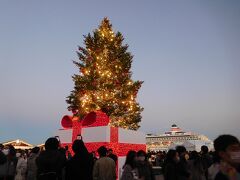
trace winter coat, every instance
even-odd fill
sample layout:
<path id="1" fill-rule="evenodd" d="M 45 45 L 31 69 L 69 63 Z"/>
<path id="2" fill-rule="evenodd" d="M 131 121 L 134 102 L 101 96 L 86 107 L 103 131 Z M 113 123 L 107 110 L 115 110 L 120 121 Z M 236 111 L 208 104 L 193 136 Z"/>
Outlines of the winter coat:
<path id="1" fill-rule="evenodd" d="M 181 180 L 189 180 L 190 176 L 190 172 L 189 170 L 188 163 L 185 159 L 180 157 L 180 160 L 177 164 L 177 169 L 178 179 Z"/>
<path id="2" fill-rule="evenodd" d="M 18 161 L 16 169 L 16 173 L 15 180 L 24 180 L 26 179 L 27 165 L 27 159 L 25 159 L 21 157 L 18 159 Z"/>
<path id="3" fill-rule="evenodd" d="M 40 153 L 40 154 L 36 159 L 37 169 L 38 167 L 37 174 L 37 179 L 40 180 L 54 180 L 56 179 L 61 180 L 62 178 L 63 168 L 66 162 L 66 158 L 64 154 L 57 150 L 47 150 L 49 151 L 44 151 Z"/>
<path id="4" fill-rule="evenodd" d="M 15 156 L 11 157 L 6 158 L 8 159 L 7 162 L 7 169 L 6 176 L 9 177 L 14 177 L 16 173 L 16 168 L 18 160 Z"/>
<path id="5" fill-rule="evenodd" d="M 38 154 L 32 153 L 31 153 L 27 161 L 27 180 L 36 180 L 37 178 L 37 170 L 36 159 L 38 156 Z"/>
<path id="6" fill-rule="evenodd" d="M 138 180 L 139 178 L 138 171 L 135 167 L 134 170 L 130 165 L 126 164 L 126 166 L 125 164 L 123 170 L 120 180 Z"/>
<path id="7" fill-rule="evenodd" d="M 116 180 L 116 166 L 114 160 L 108 157 L 101 157 L 95 162 L 93 170 L 93 180 Z"/>
<path id="8" fill-rule="evenodd" d="M 6 175 L 7 167 L 7 157 L 1 150 L 0 153 L 0 178 L 4 177 Z"/>
<path id="9" fill-rule="evenodd" d="M 214 180 L 216 175 L 219 171 L 220 165 L 219 163 L 213 163 L 208 169 L 208 180 Z"/>
<path id="10" fill-rule="evenodd" d="M 93 161 L 93 157 L 89 154 L 87 154 L 87 156 L 82 157 L 84 156 L 77 154 L 76 154 L 67 162 L 66 167 L 66 180 L 75 180 L 79 179 L 86 180 L 92 180 Z"/>
<path id="11" fill-rule="evenodd" d="M 177 164 L 174 162 L 169 162 L 165 164 L 164 165 L 163 171 L 164 179 L 165 180 L 178 180 L 177 168 Z"/>
<path id="12" fill-rule="evenodd" d="M 139 174 L 139 178 L 143 178 L 145 180 L 155 180 L 155 176 L 154 178 L 152 167 L 148 161 L 138 161 L 136 165 L 137 165 L 138 172 Z"/>
<path id="13" fill-rule="evenodd" d="M 190 160 L 188 162 L 189 169 L 191 173 L 191 178 L 189 179 L 194 180 L 206 180 L 205 171 L 203 166 L 202 161 Z"/>

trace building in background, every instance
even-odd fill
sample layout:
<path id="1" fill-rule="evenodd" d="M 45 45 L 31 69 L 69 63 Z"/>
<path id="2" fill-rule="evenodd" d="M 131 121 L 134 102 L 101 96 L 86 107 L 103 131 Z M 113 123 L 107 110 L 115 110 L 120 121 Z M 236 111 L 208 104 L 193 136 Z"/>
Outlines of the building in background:
<path id="1" fill-rule="evenodd" d="M 170 131 L 166 132 L 165 133 L 160 135 L 148 134 L 146 136 L 147 150 L 150 151 L 166 151 L 169 149 L 174 149 L 176 146 L 181 145 L 185 146 L 188 151 L 190 151 L 195 150 L 200 151 L 201 146 L 204 145 L 208 146 L 210 150 L 213 149 L 213 143 L 207 136 L 191 132 L 185 132 L 180 129 L 175 123 L 171 127 Z"/>
<path id="2" fill-rule="evenodd" d="M 18 139 L 17 140 L 13 140 L 1 143 L 5 146 L 10 145 L 14 146 L 15 149 L 23 149 L 21 150 L 32 149 L 34 146 L 33 145 L 26 142 L 22 140 Z"/>
<path id="3" fill-rule="evenodd" d="M 32 148 L 36 146 L 31 144 L 30 144 L 23 140 L 17 139 L 16 140 L 12 140 L 4 142 L 1 142 L 1 144 L 3 144 L 5 146 L 12 145 L 15 149 L 28 150 L 32 149 Z M 44 144 L 40 144 L 38 145 L 37 146 L 41 149 L 45 149 Z"/>

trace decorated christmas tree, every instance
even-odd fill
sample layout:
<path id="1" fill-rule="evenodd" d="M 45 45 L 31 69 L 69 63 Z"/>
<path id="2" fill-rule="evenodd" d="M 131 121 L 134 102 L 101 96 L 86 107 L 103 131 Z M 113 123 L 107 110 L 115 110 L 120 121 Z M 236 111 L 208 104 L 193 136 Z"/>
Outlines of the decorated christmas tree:
<path id="1" fill-rule="evenodd" d="M 139 128 L 139 123 L 141 120 L 141 113 L 143 109 L 136 101 L 137 93 L 143 82 L 141 81 L 133 81 L 131 78 L 133 72 L 130 71 L 133 57 L 130 52 L 127 51 L 128 45 L 123 43 L 124 38 L 120 32 L 114 33 L 112 29 L 112 26 L 107 18 L 104 18 L 98 29 L 94 30 L 92 34 L 84 35 L 84 43 L 85 47 L 79 47 L 77 54 L 78 54 L 79 60 L 73 62 L 79 69 L 80 73 L 73 76 L 73 80 L 75 85 L 73 90 L 66 100 L 69 105 L 69 110 L 75 111 L 80 118 L 81 119 L 90 112 L 100 110 L 106 113 L 110 118 L 110 122 L 112 126 L 125 128 L 135 130 Z"/>

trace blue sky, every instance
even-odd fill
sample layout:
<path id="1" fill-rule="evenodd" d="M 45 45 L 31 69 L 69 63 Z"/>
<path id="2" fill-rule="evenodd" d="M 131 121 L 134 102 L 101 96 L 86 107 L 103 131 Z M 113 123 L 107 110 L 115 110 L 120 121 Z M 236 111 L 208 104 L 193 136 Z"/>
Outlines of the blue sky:
<path id="1" fill-rule="evenodd" d="M 129 44 L 129 50 L 134 56 L 132 68 L 134 80 L 143 80 L 144 83 L 138 95 L 138 100 L 145 109 L 142 114 L 141 131 L 148 133 L 162 133 L 168 130 L 174 122 L 185 130 L 204 134 L 213 139 L 220 134 L 229 133 L 240 137 L 239 126 L 240 116 L 240 1 L 235 0 L 227 1 L 210 1 L 206 0 L 198 1 L 187 0 L 179 1 L 170 0 L 140 1 L 134 0 L 110 1 L 83 1 L 71 0 L 67 1 L 55 0 L 32 1 L 28 0 L 22 1 L 14 0 L 10 1 L 1 1 L 0 8 L 0 124 L 0 142 L 11 139 L 20 138 L 34 144 L 42 143 L 60 127 L 61 116 L 68 113 L 65 98 L 73 88 L 73 83 L 71 76 L 78 71 L 71 61 L 77 58 L 76 51 L 78 45 L 83 46 L 83 36 L 97 28 L 101 20 L 106 16 L 112 21 L 114 31 L 121 31 L 125 38 L 125 43 Z"/>

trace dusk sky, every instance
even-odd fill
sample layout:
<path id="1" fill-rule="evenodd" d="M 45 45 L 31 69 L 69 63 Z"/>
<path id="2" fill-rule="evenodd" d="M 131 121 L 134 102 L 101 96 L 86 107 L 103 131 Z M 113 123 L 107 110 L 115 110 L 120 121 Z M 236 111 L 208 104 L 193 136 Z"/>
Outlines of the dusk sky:
<path id="1" fill-rule="evenodd" d="M 85 1 L 73 0 L 49 0 L 36 1 L 28 0 L 22 1 L 16 0 L 2 1 L 0 3 L 0 142 L 18 138 L 33 144 L 43 143 L 48 137 L 52 136 L 57 129 L 61 128 L 60 121 L 63 115 L 69 114 L 65 100 L 73 88 L 73 82 L 71 77 L 74 73 L 78 73 L 78 69 L 71 61 L 77 59 L 76 49 L 78 45 L 83 46 L 83 36 L 97 28 L 103 18 L 108 17 L 112 23 L 114 32 L 120 31 L 125 39 L 125 43 L 129 44 L 129 51 L 134 55 L 132 69 L 134 80 L 144 80 L 143 84 L 138 95 L 138 102 L 144 108 L 140 131 L 147 133 L 163 133 L 169 130 L 170 126 L 175 123 L 184 130 L 207 135 L 212 140 L 220 134 L 227 133 L 235 135 L 240 139 L 240 4 L 240 0 L 157 0 L 153 1 L 125 0 L 120 1 L 92 0 Z"/>

